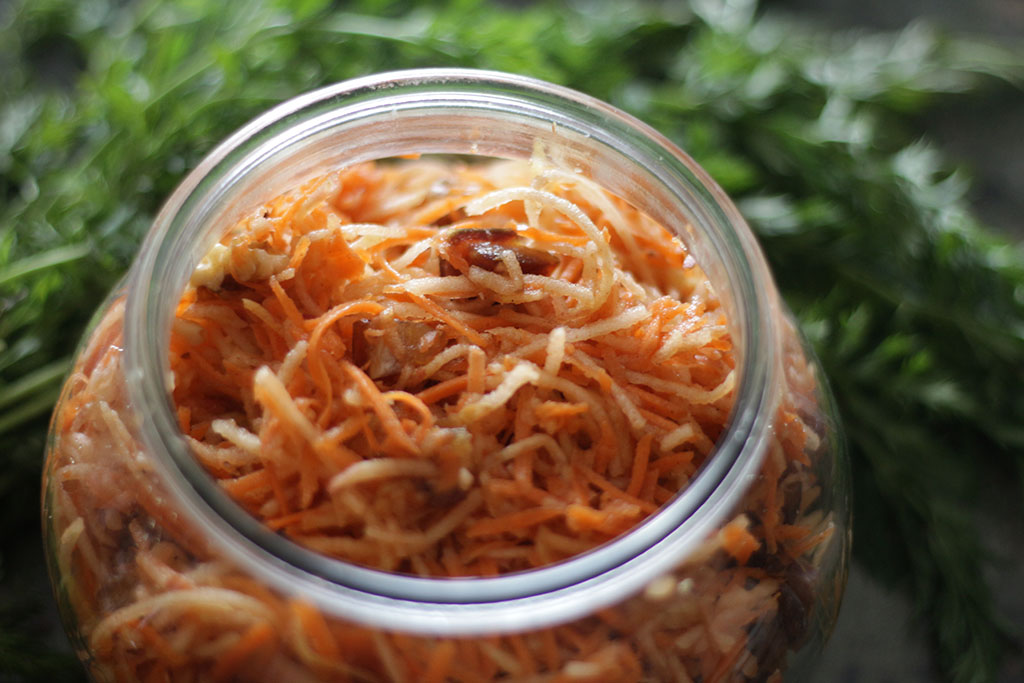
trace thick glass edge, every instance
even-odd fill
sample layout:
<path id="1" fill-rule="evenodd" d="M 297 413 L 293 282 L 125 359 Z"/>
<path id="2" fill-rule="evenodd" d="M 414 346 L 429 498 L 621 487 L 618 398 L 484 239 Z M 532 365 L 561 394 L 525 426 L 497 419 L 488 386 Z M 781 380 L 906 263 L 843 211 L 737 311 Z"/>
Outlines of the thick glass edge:
<path id="1" fill-rule="evenodd" d="M 594 602 L 579 606 L 579 593 L 599 588 L 605 604 L 675 566 L 687 546 L 695 545 L 734 504 L 758 466 L 770 423 L 774 369 L 770 350 L 777 345 L 771 280 L 752 236 L 730 200 L 692 160 L 661 135 L 631 117 L 591 97 L 537 80 L 505 74 L 468 70 L 417 70 L 357 79 L 315 91 L 278 106 L 246 126 L 211 153 L 174 193 L 156 220 L 134 270 L 126 322 L 128 387 L 135 404 L 151 406 L 140 428 L 150 450 L 157 454 L 176 493 L 183 494 L 189 514 L 201 520 L 234 557 L 277 588 L 300 590 L 323 601 L 330 611 L 384 625 L 396 623 L 453 633 L 463 628 L 479 632 L 482 620 L 504 630 L 514 623 L 520 628 L 574 616 L 571 612 L 596 608 Z M 482 579 L 429 579 L 396 575 L 353 566 L 315 554 L 266 530 L 214 487 L 180 440 L 166 438 L 177 430 L 167 405 L 166 382 L 153 371 L 162 372 L 159 300 L 162 293 L 146 288 L 167 263 L 164 247 L 185 222 L 232 172 L 252 162 L 278 136 L 326 111 L 398 95 L 406 98 L 437 91 L 452 94 L 483 91 L 488 96 L 524 100 L 540 108 L 551 107 L 624 141 L 672 172 L 672 180 L 698 192 L 710 224 L 701 226 L 721 253 L 739 254 L 738 263 L 725 258 L 728 279 L 749 305 L 741 310 L 747 343 L 743 349 L 745 369 L 736 414 L 711 463 L 679 497 L 631 533 L 589 553 L 556 565 L 516 575 Z M 473 624 L 460 624 L 460 614 L 472 618 Z M 305 571 L 297 585 L 296 566 Z"/>

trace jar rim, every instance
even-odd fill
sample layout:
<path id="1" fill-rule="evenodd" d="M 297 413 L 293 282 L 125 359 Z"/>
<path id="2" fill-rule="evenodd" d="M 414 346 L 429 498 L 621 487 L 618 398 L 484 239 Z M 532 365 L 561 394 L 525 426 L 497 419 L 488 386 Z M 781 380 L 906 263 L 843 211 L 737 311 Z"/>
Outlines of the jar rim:
<path id="1" fill-rule="evenodd" d="M 284 593 L 302 592 L 329 613 L 373 625 L 450 635 L 535 628 L 581 616 L 638 590 L 679 563 L 735 507 L 761 462 L 775 404 L 778 340 L 772 312 L 777 307 L 771 277 L 753 235 L 729 198 L 690 157 L 654 129 L 608 104 L 568 88 L 517 75 L 469 69 L 419 69 L 378 74 L 334 84 L 288 100 L 248 123 L 211 152 L 181 183 L 156 218 L 129 277 L 125 325 L 125 372 L 131 402 L 148 409 L 139 427 L 144 442 L 185 514 L 214 538 L 221 552 Z M 178 429 L 171 405 L 168 357 L 169 322 L 178 298 L 165 296 L 195 264 L 173 263 L 208 225 L 210 216 L 231 202 L 242 183 L 260 184 L 260 172 L 291 148 L 346 125 L 371 125 L 395 117 L 458 112 L 462 107 L 481 115 L 525 117 L 531 126 L 549 120 L 586 145 L 607 145 L 625 160 L 642 167 L 657 165 L 656 181 L 677 201 L 689 225 L 700 223 L 701 236 L 713 242 L 734 307 L 729 322 L 742 328 L 741 368 L 732 415 L 711 456 L 685 488 L 635 528 L 598 547 L 558 563 L 496 577 L 418 577 L 370 569 L 317 553 L 269 530 L 222 491 L 191 454 Z"/>

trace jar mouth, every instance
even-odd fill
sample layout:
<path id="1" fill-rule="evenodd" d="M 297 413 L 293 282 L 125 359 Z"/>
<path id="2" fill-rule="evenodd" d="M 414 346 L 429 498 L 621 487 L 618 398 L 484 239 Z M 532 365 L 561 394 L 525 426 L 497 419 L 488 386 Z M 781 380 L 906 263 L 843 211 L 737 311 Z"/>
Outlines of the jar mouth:
<path id="1" fill-rule="evenodd" d="M 203 527 L 222 554 L 284 593 L 301 592 L 328 613 L 377 626 L 403 625 L 406 630 L 453 635 L 491 630 L 523 630 L 564 621 L 620 600 L 678 565 L 734 509 L 761 462 L 774 410 L 778 339 L 773 323 L 774 288 L 756 242 L 731 201 L 692 159 L 653 129 L 607 104 L 566 88 L 516 75 L 464 69 L 427 69 L 386 73 L 336 84 L 289 100 L 252 121 L 215 149 L 179 186 L 156 219 L 129 278 L 125 328 L 127 388 L 132 401 L 149 409 L 139 428 L 146 446 L 188 519 Z M 733 411 L 714 451 L 687 487 L 638 526 L 599 547 L 556 564 L 495 577 L 419 577 L 366 568 L 322 555 L 276 534 L 231 499 L 193 457 L 178 428 L 171 403 L 168 356 L 170 327 L 178 297 L 199 259 L 240 212 L 294 185 L 313 170 L 414 153 L 466 154 L 528 159 L 540 145 L 550 163 L 584 174 L 662 223 L 689 246 L 722 298 L 737 345 L 739 377 Z M 625 183 L 622 164 L 637 172 Z"/>

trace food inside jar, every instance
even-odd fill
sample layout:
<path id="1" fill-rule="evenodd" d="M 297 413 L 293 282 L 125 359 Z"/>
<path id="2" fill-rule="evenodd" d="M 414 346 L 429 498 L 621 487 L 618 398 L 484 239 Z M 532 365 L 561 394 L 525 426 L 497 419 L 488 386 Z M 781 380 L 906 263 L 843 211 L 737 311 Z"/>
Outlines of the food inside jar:
<path id="1" fill-rule="evenodd" d="M 478 164 L 417 160 L 363 164 L 326 174 L 259 207 L 230 228 L 197 267 L 177 306 L 169 350 L 172 397 L 181 432 L 199 461 L 224 491 L 263 523 L 316 552 L 373 568 L 425 576 L 488 576 L 537 568 L 578 555 L 631 530 L 687 486 L 726 428 L 740 377 L 727 318 L 709 280 L 678 238 L 631 206 L 576 175 L 507 161 Z M 98 680 L 613 681 L 779 681 L 786 654 L 809 637 L 821 559 L 835 530 L 813 470 L 824 433 L 812 370 L 791 335 L 785 352 L 786 384 L 760 474 L 727 523 L 676 568 L 641 591 L 596 614 L 534 631 L 451 638 L 374 629 L 325 614 L 300 596 L 280 595 L 219 554 L 170 497 L 135 433 L 135 413 L 123 387 L 123 301 L 118 300 L 93 333 L 58 408 L 48 487 L 58 577 Z"/>
<path id="2" fill-rule="evenodd" d="M 179 304 L 170 349 L 179 422 L 196 456 L 229 494 L 270 527 L 319 552 L 375 568 L 430 576 L 492 575 L 542 566 L 578 554 L 629 530 L 681 490 L 712 451 L 729 415 L 736 383 L 735 358 L 725 315 L 710 283 L 676 236 L 629 205 L 574 174 L 533 171 L 528 163 L 500 161 L 469 165 L 420 160 L 396 164 L 366 163 L 320 177 L 266 204 L 234 226 L 203 260 Z"/>

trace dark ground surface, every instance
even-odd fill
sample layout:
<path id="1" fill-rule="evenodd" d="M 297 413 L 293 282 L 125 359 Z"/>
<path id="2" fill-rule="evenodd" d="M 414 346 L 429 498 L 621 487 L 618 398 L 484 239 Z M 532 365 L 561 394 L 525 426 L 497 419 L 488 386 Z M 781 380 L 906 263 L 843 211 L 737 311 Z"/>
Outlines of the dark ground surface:
<path id="1" fill-rule="evenodd" d="M 919 629 L 914 628 L 907 599 L 879 585 L 854 565 L 836 629 L 824 653 L 813 680 L 817 683 L 930 683 L 940 680 L 929 660 L 927 646 Z M 936 140 L 954 161 L 965 166 L 975 179 L 972 200 L 978 215 L 990 225 L 1024 241 L 1024 92 L 987 110 L 954 104 L 922 121 L 922 134 Z M 1024 0 L 767 0 L 764 6 L 821 23 L 824 28 L 847 30 L 870 29 L 897 30 L 914 21 L 925 20 L 947 31 L 969 35 L 988 35 L 1024 48 Z M 1019 630 L 1024 631 L 1024 522 L 1008 503 L 1019 491 L 1007 482 L 993 483 L 988 505 L 980 512 L 988 530 L 985 543 L 997 560 L 991 578 L 1001 610 Z M 1019 654 L 1008 662 L 1000 679 L 1002 683 L 1024 683 L 1024 658 Z"/>

